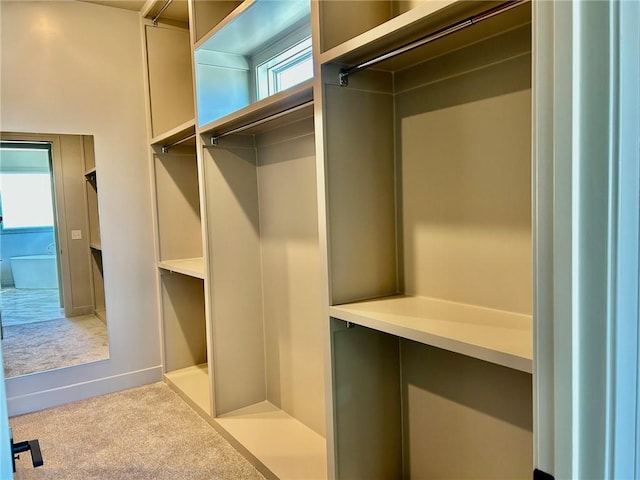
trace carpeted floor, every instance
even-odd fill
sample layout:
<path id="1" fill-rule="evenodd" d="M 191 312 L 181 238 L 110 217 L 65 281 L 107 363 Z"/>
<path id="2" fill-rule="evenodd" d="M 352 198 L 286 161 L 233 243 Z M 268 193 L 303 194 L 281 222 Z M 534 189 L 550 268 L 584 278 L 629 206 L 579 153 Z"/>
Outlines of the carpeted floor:
<path id="1" fill-rule="evenodd" d="M 47 370 L 101 360 L 109 358 L 109 352 L 106 325 L 93 315 L 88 315 L 69 318 L 62 318 L 29 324 L 5 326 L 3 345 L 5 378 Z"/>
<path id="2" fill-rule="evenodd" d="M 218 479 L 241 480 L 264 480 L 263 476 L 251 465 L 207 423 L 201 418 L 164 383 L 155 384 L 78 402 L 10 419 L 15 442 L 38 438 L 45 465 L 33 470 L 29 453 L 23 454 L 17 464 L 16 480 L 44 479 L 71 480 L 210 480 Z"/>

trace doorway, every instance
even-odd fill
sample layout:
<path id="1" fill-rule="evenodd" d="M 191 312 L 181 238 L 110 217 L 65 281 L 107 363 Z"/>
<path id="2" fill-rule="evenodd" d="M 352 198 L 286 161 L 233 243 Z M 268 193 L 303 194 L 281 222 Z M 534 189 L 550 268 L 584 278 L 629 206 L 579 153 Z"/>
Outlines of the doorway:
<path id="1" fill-rule="evenodd" d="M 45 142 L 2 141 L 0 145 L 0 302 L 3 326 L 22 325 L 64 317 L 61 272 L 58 250 L 58 235 L 52 164 L 51 143 Z"/>

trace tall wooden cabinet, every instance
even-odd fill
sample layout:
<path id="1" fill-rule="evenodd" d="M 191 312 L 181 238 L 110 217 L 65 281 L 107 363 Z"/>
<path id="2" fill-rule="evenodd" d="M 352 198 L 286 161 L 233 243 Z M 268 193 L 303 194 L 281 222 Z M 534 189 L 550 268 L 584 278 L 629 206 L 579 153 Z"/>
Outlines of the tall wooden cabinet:
<path id="1" fill-rule="evenodd" d="M 165 380 L 267 476 L 281 479 L 529 478 L 533 467 L 532 340 L 531 73 L 531 6 L 529 2 L 468 2 L 248 0 L 242 2 L 190 1 L 188 22 L 185 2 L 174 0 L 172 9 L 183 8 L 182 19 L 166 16 L 150 21 L 165 2 L 147 2 L 144 21 L 150 120 L 150 162 L 153 170 Z"/>

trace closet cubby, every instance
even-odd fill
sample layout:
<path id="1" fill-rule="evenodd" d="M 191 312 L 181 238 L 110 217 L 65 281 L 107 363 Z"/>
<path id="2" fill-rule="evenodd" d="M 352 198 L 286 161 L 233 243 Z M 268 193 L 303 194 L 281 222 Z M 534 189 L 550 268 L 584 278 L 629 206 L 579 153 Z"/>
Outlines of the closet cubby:
<path id="1" fill-rule="evenodd" d="M 211 32 L 214 28 L 235 11 L 237 7 L 243 3 L 243 1 L 229 0 L 199 0 L 191 2 L 192 14 L 191 24 L 192 26 L 191 30 L 194 44 L 198 43 L 201 39 Z"/>
<path id="2" fill-rule="evenodd" d="M 208 373 L 204 289 L 204 280 L 191 276 L 163 271 L 160 275 L 164 347 L 165 379 L 190 405 L 204 415 L 211 415 L 210 386 Z"/>
<path id="3" fill-rule="evenodd" d="M 194 65 L 196 81 L 197 124 L 206 131 L 211 123 L 279 93 L 288 91 L 312 76 L 310 2 L 306 0 L 246 0 L 194 45 Z M 301 75 L 301 69 L 305 64 L 308 75 Z"/>
<path id="4" fill-rule="evenodd" d="M 153 143 L 161 142 L 164 135 L 170 134 L 173 130 L 194 119 L 193 84 L 190 35 L 187 29 L 174 27 L 164 24 L 144 24 L 144 34 L 150 115 Z"/>
<path id="5" fill-rule="evenodd" d="M 238 133 L 220 137 L 215 145 L 203 149 L 203 160 L 209 249 L 210 295 L 212 306 L 211 322 L 213 349 L 215 423 L 268 475 L 280 478 L 326 478 L 326 448 L 324 434 L 323 325 L 320 251 L 318 241 L 314 123 L 311 105 Z"/>
<path id="6" fill-rule="evenodd" d="M 336 39 L 322 56 L 322 100 L 330 290 L 332 393 L 335 430 L 332 440 L 336 478 L 528 478 L 533 467 L 531 383 L 532 362 L 531 119 L 531 4 L 525 3 L 437 41 L 400 54 L 342 78 L 339 74 L 367 59 L 383 55 L 410 40 L 417 25 L 438 28 L 493 5 L 482 2 L 451 2 L 448 7 L 433 11 L 434 4 L 418 6 L 354 37 Z M 321 2 L 320 15 L 333 8 L 333 2 Z"/>

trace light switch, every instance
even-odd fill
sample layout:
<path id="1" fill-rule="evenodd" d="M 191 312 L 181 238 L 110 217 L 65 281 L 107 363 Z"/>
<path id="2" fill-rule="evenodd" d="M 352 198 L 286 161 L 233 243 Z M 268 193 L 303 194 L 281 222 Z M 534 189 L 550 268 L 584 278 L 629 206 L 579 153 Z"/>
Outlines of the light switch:
<path id="1" fill-rule="evenodd" d="M 81 230 L 71 230 L 71 239 L 73 240 L 77 240 L 82 239 L 82 235 Z"/>

